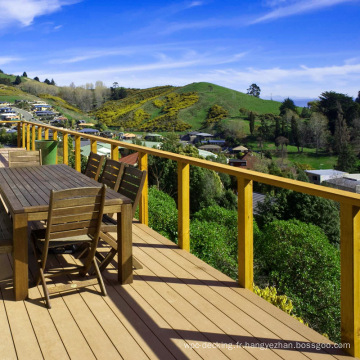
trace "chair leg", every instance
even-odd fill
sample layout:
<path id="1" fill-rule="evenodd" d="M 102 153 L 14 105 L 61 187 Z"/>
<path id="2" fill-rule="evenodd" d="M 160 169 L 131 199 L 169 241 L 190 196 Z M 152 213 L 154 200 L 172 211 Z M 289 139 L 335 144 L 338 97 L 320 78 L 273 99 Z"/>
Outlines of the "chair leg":
<path id="1" fill-rule="evenodd" d="M 44 293 L 46 304 L 47 308 L 50 309 L 51 307 L 49 293 L 46 285 L 46 281 L 44 275 L 43 269 L 40 268 L 40 277 Z"/>
<path id="2" fill-rule="evenodd" d="M 99 266 L 100 272 L 103 272 L 115 256 L 117 252 L 118 251 L 112 248 L 108 254 L 106 256 Z"/>
<path id="3" fill-rule="evenodd" d="M 96 259 L 94 259 L 93 262 L 94 268 L 96 275 L 96 276 L 98 280 L 102 295 L 105 296 L 107 295 L 106 289 L 104 284 L 103 279 L 100 272 Z"/>

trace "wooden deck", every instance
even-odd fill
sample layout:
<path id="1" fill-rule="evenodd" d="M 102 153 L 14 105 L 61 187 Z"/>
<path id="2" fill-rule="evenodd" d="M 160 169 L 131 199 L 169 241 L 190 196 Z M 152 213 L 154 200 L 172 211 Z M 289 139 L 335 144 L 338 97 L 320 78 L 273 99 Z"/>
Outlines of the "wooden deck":
<path id="1" fill-rule="evenodd" d="M 239 288 L 234 281 L 183 250 L 145 225 L 133 223 L 133 252 L 137 260 L 143 265 L 143 269 L 134 271 L 134 284 L 121 286 L 117 282 L 116 259 L 103 274 L 109 296 L 103 298 L 96 287 L 65 293 L 52 297 L 52 309 L 47 310 L 41 295 L 41 287 L 31 287 L 27 301 L 14 302 L 12 280 L 0 280 L 0 359 L 183 359 L 347 359 L 351 358 L 337 349 L 325 338 L 247 290 Z M 0 278 L 12 277 L 11 255 L 0 255 Z M 51 261 L 60 266 L 78 261 L 71 255 L 53 255 Z M 30 273 L 34 273 L 34 259 L 30 257 Z"/>

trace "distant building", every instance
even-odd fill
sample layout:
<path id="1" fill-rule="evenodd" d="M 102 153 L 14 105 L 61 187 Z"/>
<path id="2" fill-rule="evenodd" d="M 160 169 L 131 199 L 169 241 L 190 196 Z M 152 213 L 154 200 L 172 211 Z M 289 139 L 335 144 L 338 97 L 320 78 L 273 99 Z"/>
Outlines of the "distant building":
<path id="1" fill-rule="evenodd" d="M 100 135 L 100 131 L 96 129 L 90 128 L 87 128 L 80 130 L 77 132 L 89 135 L 93 135 L 98 136 Z"/>
<path id="2" fill-rule="evenodd" d="M 199 147 L 199 149 L 208 151 L 218 153 L 222 150 L 221 146 L 217 145 L 203 145 Z"/>
<path id="3" fill-rule="evenodd" d="M 161 142 L 163 140 L 163 136 L 159 134 L 148 133 L 150 134 L 146 134 L 144 138 L 146 141 Z"/>
<path id="4" fill-rule="evenodd" d="M 310 182 L 314 184 L 320 184 L 324 181 L 326 181 L 335 178 L 341 178 L 345 176 L 343 175 L 348 175 L 348 173 L 336 170 L 330 169 L 325 169 L 323 170 L 305 170 Z"/>
<path id="5" fill-rule="evenodd" d="M 348 191 L 355 193 L 360 193 L 360 180 L 359 180 L 352 178 L 346 176 L 346 177 L 337 178 L 333 178 L 328 180 L 323 181 L 323 184 L 333 188 Z"/>

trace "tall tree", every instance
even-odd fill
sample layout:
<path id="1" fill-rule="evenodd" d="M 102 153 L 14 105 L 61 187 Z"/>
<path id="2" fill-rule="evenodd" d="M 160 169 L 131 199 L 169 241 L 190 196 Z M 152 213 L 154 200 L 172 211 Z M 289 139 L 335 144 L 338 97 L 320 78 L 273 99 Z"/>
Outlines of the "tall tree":
<path id="1" fill-rule="evenodd" d="M 55 87 L 56 84 L 53 78 L 50 82 L 50 85 L 54 85 Z"/>
<path id="2" fill-rule="evenodd" d="M 337 93 L 333 91 L 330 91 L 321 93 L 319 107 L 321 112 L 326 115 L 329 121 L 329 130 L 333 136 L 335 132 L 335 125 L 338 117 L 339 105 L 340 105 L 346 122 L 348 126 L 352 126 L 352 123 L 355 118 L 359 117 L 360 112 L 360 108 L 358 104 L 354 102 L 352 97 L 341 93 Z"/>
<path id="3" fill-rule="evenodd" d="M 358 171 L 357 160 L 353 149 L 349 143 L 346 143 L 341 147 L 335 167 L 336 170 L 344 171 L 346 172 L 353 173 Z"/>
<path id="4" fill-rule="evenodd" d="M 247 94 L 255 97 L 259 98 L 261 90 L 259 86 L 257 84 L 253 83 L 254 84 L 251 84 L 249 88 L 247 90 Z"/>
<path id="5" fill-rule="evenodd" d="M 344 145 L 348 143 L 350 139 L 350 135 L 344 115 L 342 108 L 339 102 L 337 104 L 337 116 L 335 120 L 334 143 L 334 150 L 338 155 L 344 146 Z"/>
<path id="6" fill-rule="evenodd" d="M 250 112 L 249 117 L 249 126 L 251 135 L 253 135 L 255 127 L 255 114 L 252 112 Z"/>
<path id="7" fill-rule="evenodd" d="M 316 153 L 318 153 L 318 150 L 326 144 L 329 135 L 328 126 L 328 119 L 322 114 L 318 112 L 313 112 L 307 125 L 308 129 L 308 133 L 307 144 L 316 147 Z"/>
<path id="8" fill-rule="evenodd" d="M 19 85 L 22 81 L 20 76 L 16 76 L 16 78 L 14 82 L 14 85 Z"/>
<path id="9" fill-rule="evenodd" d="M 40 81 L 39 77 L 35 76 L 37 77 L 34 77 L 34 80 L 40 82 Z"/>
<path id="10" fill-rule="evenodd" d="M 289 98 L 286 98 L 282 103 L 279 108 L 280 112 L 280 115 L 284 115 L 287 109 L 291 110 L 295 112 L 296 112 L 296 107 L 293 100 Z"/>
<path id="11" fill-rule="evenodd" d="M 299 128 L 298 121 L 295 116 L 292 116 L 291 121 L 291 135 L 292 141 L 295 146 L 297 146 L 298 152 L 300 152 L 300 144 L 301 146 L 300 137 L 300 132 Z"/>
<path id="12" fill-rule="evenodd" d="M 22 76 L 24 77 L 28 77 L 26 72 L 24 71 Z"/>

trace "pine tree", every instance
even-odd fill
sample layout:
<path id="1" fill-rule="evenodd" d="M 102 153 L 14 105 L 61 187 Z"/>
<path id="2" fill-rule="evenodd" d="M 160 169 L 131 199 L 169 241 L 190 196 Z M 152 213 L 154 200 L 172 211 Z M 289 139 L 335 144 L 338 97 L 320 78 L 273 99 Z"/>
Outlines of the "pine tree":
<path id="1" fill-rule="evenodd" d="M 24 70 L 22 77 L 28 77 L 26 72 Z"/>
<path id="2" fill-rule="evenodd" d="M 255 126 L 255 116 L 253 112 L 250 112 L 249 116 L 249 120 L 250 124 L 249 122 L 250 131 L 251 135 L 253 135 Z"/>
<path id="3" fill-rule="evenodd" d="M 16 78 L 14 82 L 14 85 L 19 85 L 22 81 L 20 77 L 21 76 L 16 76 Z"/>

